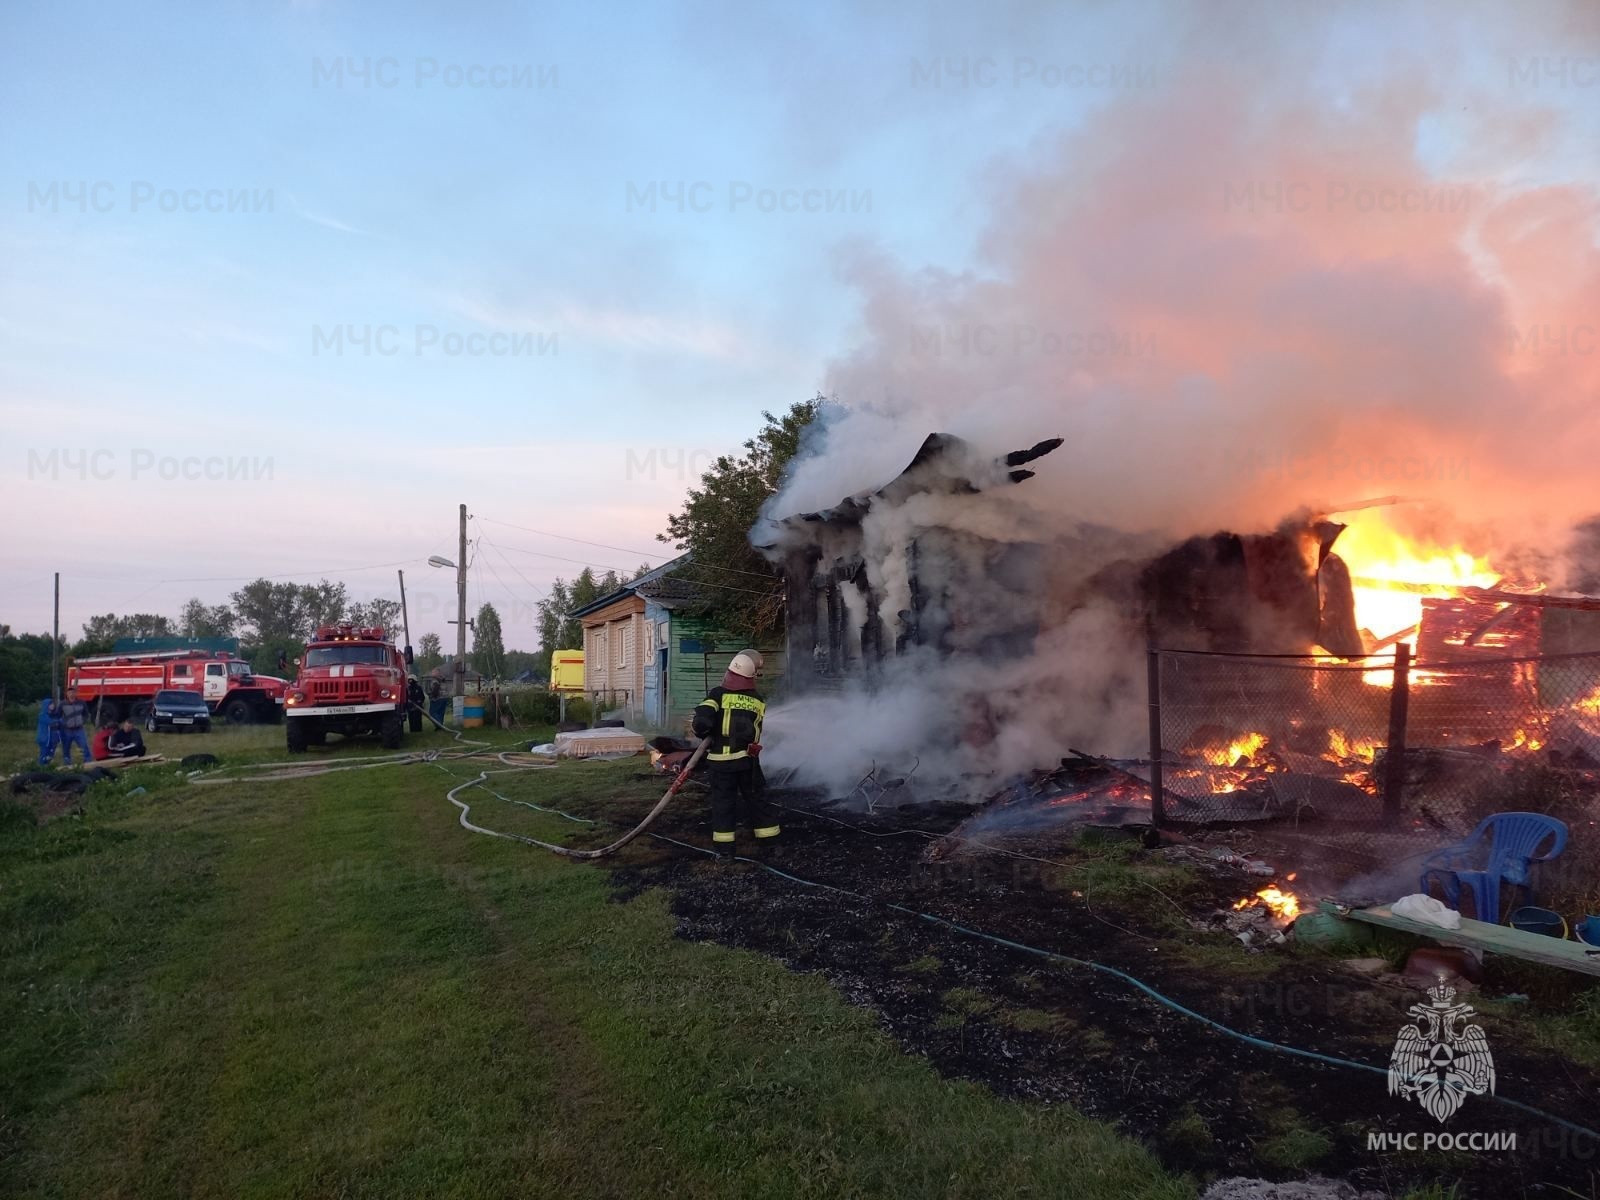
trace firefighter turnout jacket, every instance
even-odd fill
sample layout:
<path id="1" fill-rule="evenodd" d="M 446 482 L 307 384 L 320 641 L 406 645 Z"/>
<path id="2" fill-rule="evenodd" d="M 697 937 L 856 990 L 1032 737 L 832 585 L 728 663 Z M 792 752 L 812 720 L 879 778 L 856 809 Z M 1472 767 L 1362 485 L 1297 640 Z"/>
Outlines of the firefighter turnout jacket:
<path id="1" fill-rule="evenodd" d="M 709 764 L 742 762 L 751 759 L 750 746 L 760 744 L 765 705 L 758 693 L 730 690 L 719 686 L 711 690 L 706 698 L 695 708 L 693 716 L 693 731 L 699 738 L 711 738 L 705 758 Z"/>

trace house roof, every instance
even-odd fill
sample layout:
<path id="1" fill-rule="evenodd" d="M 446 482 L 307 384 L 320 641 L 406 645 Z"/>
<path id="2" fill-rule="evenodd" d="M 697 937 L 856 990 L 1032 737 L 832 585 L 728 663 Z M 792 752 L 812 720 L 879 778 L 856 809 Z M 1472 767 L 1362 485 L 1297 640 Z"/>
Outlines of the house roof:
<path id="1" fill-rule="evenodd" d="M 693 584 L 673 577 L 671 572 L 688 564 L 692 556 L 684 554 L 655 568 L 624 586 L 568 613 L 568 618 L 579 619 L 633 596 L 655 601 L 669 607 L 674 604 L 688 602 L 698 598 L 698 593 Z"/>

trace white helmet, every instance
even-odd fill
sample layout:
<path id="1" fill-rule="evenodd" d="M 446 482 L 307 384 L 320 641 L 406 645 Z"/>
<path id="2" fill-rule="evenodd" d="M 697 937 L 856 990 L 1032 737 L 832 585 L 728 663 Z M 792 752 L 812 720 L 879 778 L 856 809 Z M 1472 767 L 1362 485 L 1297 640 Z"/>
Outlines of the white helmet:
<path id="1" fill-rule="evenodd" d="M 729 665 L 728 671 L 746 678 L 754 679 L 760 676 L 764 665 L 762 656 L 756 649 L 748 648 L 735 655 Z"/>

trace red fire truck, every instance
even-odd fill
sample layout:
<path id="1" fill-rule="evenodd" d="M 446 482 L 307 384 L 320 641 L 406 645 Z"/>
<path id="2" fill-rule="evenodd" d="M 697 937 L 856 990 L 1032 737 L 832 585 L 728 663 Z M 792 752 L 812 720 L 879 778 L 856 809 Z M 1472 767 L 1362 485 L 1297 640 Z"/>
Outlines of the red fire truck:
<path id="1" fill-rule="evenodd" d="M 406 660 L 380 627 L 356 627 L 348 623 L 320 627 L 298 662 L 298 676 L 289 687 L 285 705 L 287 750 L 301 753 L 310 745 L 324 745 L 329 732 L 349 737 L 362 733 L 378 733 L 387 749 L 399 748 L 409 699 Z"/>
<path id="2" fill-rule="evenodd" d="M 166 689 L 200 692 L 210 710 L 234 724 L 282 720 L 287 684 L 283 679 L 255 674 L 246 662 L 229 654 L 198 649 L 170 650 L 84 656 L 67 662 L 66 686 L 77 688 L 78 698 L 90 706 L 91 716 L 118 721 L 126 717 L 143 723 L 156 692 Z"/>

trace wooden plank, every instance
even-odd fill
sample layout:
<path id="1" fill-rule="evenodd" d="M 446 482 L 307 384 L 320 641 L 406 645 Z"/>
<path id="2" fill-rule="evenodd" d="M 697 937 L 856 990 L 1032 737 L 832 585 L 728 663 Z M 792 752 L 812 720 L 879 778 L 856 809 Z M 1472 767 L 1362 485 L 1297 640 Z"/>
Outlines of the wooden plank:
<path id="1" fill-rule="evenodd" d="M 1460 930 L 1452 930 L 1394 915 L 1387 905 L 1348 909 L 1324 902 L 1322 909 L 1344 918 L 1413 934 L 1446 944 L 1506 955 L 1555 967 L 1600 976 L 1600 948 L 1588 947 L 1583 943 L 1526 932 L 1509 927 L 1462 918 Z"/>

